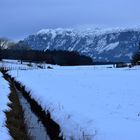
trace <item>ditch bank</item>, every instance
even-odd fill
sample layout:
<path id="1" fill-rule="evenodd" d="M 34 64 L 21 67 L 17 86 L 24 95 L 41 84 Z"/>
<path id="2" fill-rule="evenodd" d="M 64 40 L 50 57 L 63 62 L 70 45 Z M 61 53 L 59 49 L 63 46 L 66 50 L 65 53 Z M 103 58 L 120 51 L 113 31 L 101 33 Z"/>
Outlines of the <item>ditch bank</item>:
<path id="1" fill-rule="evenodd" d="M 6 111 L 5 110 L 6 119 L 7 117 L 6 122 L 6 126 L 9 130 L 9 132 L 13 140 L 31 140 L 31 138 L 28 133 L 27 126 L 24 119 L 24 112 L 20 103 L 19 98 L 17 94 L 15 94 L 16 92 L 14 85 L 10 80 L 9 78 L 4 75 L 4 78 L 9 82 L 10 88 L 10 93 L 8 99 L 9 97 L 10 103 L 8 103 L 8 105 L 10 109 Z"/>
<path id="2" fill-rule="evenodd" d="M 25 86 L 21 85 L 22 84 L 18 82 L 8 74 L 7 73 L 7 72 L 2 70 L 2 72 L 4 76 L 5 79 L 8 80 L 11 86 L 11 87 L 15 87 L 16 91 L 14 92 L 18 93 L 17 95 L 19 102 L 20 106 L 25 110 L 25 113 L 22 109 L 23 119 L 24 117 L 24 114 L 27 115 L 27 112 L 26 112 L 29 108 L 30 106 L 31 112 L 33 112 L 34 113 L 36 117 L 32 117 L 36 120 L 42 124 L 50 140 L 63 140 L 63 136 L 60 136 L 60 127 L 51 117 L 51 115 L 49 111 L 46 112 L 46 111 L 42 109 L 41 105 L 39 105 L 37 101 L 32 98 L 30 92 L 28 92 L 25 90 Z M 28 136 L 30 138 L 26 138 L 23 140 L 26 140 L 35 139 Z M 25 123 L 25 119 L 24 121 L 25 127 L 29 129 L 29 128 Z M 27 118 L 30 118 L 29 115 Z M 32 130 L 31 134 L 33 132 Z M 46 140 L 48 140 L 47 137 Z M 35 133 L 35 128 L 34 131 Z M 27 134 L 27 129 L 26 132 Z M 26 119 L 26 115 L 25 117 Z M 15 138 L 14 140 L 16 140 Z"/>

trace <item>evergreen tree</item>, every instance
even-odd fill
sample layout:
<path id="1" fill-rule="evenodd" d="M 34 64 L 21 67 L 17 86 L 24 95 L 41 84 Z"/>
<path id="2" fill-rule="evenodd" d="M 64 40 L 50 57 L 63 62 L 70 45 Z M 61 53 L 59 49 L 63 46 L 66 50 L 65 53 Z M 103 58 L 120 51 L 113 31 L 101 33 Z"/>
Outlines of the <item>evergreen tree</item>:
<path id="1" fill-rule="evenodd" d="M 138 52 L 133 55 L 132 60 L 132 64 L 134 65 L 138 64 L 138 63 L 140 60 L 140 44 L 139 42 L 138 51 Z"/>

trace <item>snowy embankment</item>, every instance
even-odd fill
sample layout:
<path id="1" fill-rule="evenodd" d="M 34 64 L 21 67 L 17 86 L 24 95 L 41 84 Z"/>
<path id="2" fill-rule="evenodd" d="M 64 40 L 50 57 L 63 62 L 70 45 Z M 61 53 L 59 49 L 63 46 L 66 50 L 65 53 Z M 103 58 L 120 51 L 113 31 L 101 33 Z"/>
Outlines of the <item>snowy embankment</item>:
<path id="1" fill-rule="evenodd" d="M 8 98 L 8 96 L 10 92 L 9 86 L 7 81 L 4 80 L 1 73 L 0 74 L 0 139 L 3 140 L 10 140 L 11 138 L 9 133 L 8 130 L 5 125 L 6 117 L 4 111 L 8 110 L 9 109 L 7 105 L 7 103 L 8 103 L 10 102 Z"/>
<path id="2" fill-rule="evenodd" d="M 139 87 L 140 79 L 140 67 L 130 69 L 128 68 L 121 69 L 109 68 L 99 68 L 92 66 L 94 67 L 55 67 L 54 69 L 21 71 L 20 70 L 18 76 L 15 70 L 9 73 L 14 77 L 24 85 L 25 85 L 27 90 L 31 91 L 31 95 L 34 99 L 40 103 L 44 110 L 50 110 L 52 117 L 60 126 L 63 134 L 66 138 L 68 140 L 72 138 L 75 140 L 81 139 L 102 140 L 135 140 L 140 139 L 140 85 Z"/>

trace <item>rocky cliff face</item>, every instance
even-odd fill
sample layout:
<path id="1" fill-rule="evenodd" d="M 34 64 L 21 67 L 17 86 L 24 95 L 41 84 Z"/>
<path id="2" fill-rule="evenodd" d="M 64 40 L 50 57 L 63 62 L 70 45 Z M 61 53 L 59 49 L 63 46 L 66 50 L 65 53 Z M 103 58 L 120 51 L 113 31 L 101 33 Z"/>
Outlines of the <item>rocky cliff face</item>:
<path id="1" fill-rule="evenodd" d="M 112 62 L 118 61 L 122 61 L 129 62 L 131 59 L 134 53 L 138 51 L 138 44 L 140 41 L 140 29 L 108 29 L 104 30 L 100 29 L 90 30 L 80 31 L 82 30 L 66 29 L 46 29 L 39 31 L 39 32 L 24 39 L 24 42 L 31 46 L 33 48 L 31 49 L 42 50 L 48 50 L 46 49 L 55 50 L 53 49 L 59 50 L 63 50 L 76 51 L 82 54 L 92 57 L 94 60 L 99 61 L 114 61 Z"/>

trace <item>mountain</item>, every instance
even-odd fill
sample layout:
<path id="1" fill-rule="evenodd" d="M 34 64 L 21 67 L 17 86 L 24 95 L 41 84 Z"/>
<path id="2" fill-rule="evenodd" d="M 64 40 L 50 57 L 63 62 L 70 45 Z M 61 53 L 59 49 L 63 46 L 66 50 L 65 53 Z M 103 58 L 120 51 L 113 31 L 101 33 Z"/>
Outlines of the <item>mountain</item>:
<path id="1" fill-rule="evenodd" d="M 0 38 L 0 49 L 8 49 L 9 46 L 13 45 L 13 42 L 5 38 Z"/>
<path id="2" fill-rule="evenodd" d="M 107 61 L 118 62 L 122 61 L 127 62 L 131 61 L 131 59 L 134 53 L 138 51 L 138 45 L 140 41 L 140 28 L 133 28 L 121 29 L 117 28 L 119 29 L 89 29 L 85 30 L 73 29 L 44 29 L 39 31 L 38 33 L 31 35 L 24 39 L 24 42 L 31 46 L 33 48 L 31 49 L 40 50 L 48 50 L 46 49 L 52 50 L 56 49 L 57 50 L 63 50 L 76 51 L 80 53 L 91 57 L 95 61 Z"/>

